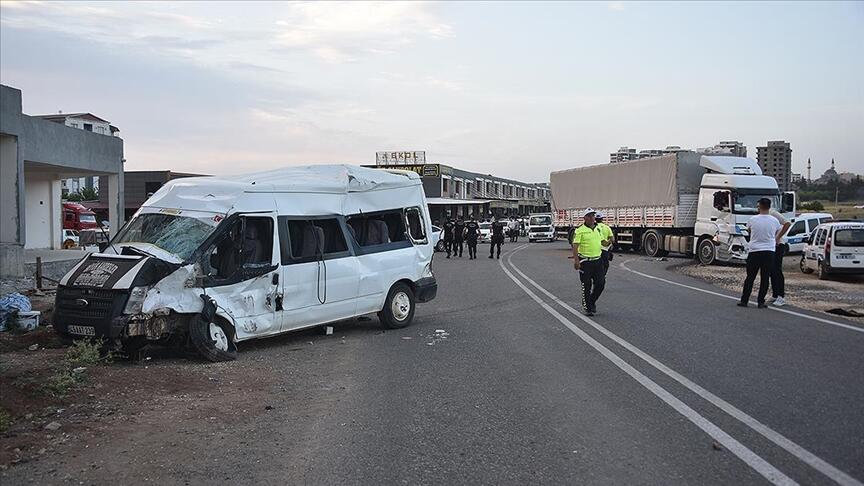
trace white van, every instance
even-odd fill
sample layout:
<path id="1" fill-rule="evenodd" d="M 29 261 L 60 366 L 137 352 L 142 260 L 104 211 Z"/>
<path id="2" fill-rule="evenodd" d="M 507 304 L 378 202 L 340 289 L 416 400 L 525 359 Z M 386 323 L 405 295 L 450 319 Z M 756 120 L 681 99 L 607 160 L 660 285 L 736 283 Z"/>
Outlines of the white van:
<path id="1" fill-rule="evenodd" d="M 206 358 L 213 361 L 235 359 L 239 342 L 377 312 L 383 326 L 397 329 L 411 323 L 417 303 L 434 299 L 438 287 L 431 269 L 433 250 L 432 229 L 420 177 L 415 172 L 332 165 L 288 168 L 233 178 L 202 177 L 178 179 L 167 183 L 151 196 L 102 253 L 88 255 L 62 278 L 57 292 L 54 327 L 62 337 L 90 336 L 110 340 L 130 352 L 150 342 L 189 342 Z"/>
<path id="2" fill-rule="evenodd" d="M 815 229 L 819 225 L 833 220 L 833 216 L 828 213 L 804 213 L 797 216 L 790 221 L 791 225 L 785 236 L 786 241 L 789 246 L 789 253 L 797 253 L 802 252 L 810 236 Z"/>
<path id="3" fill-rule="evenodd" d="M 542 240 L 553 241 L 555 240 L 555 232 L 552 223 L 552 213 L 540 213 L 538 214 L 531 214 L 529 217 L 527 229 L 527 235 L 530 242 Z"/>
<path id="4" fill-rule="evenodd" d="M 800 268 L 803 273 L 812 273 L 816 270 L 820 279 L 825 279 L 834 274 L 864 274 L 864 222 L 830 222 L 817 227 L 806 244 L 800 263 Z"/>

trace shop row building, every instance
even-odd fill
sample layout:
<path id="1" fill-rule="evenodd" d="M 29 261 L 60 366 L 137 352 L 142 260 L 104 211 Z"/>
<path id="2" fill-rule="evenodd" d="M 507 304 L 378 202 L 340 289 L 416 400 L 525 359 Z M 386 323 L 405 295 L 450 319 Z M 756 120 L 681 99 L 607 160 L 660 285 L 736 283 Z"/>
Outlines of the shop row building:
<path id="1" fill-rule="evenodd" d="M 549 183 L 529 183 L 487 174 L 476 173 L 440 163 L 426 163 L 425 152 L 379 152 L 376 157 L 376 164 L 366 167 L 403 169 L 417 172 L 421 177 L 432 220 L 441 222 L 448 217 L 461 217 L 466 218 L 473 215 L 482 220 L 497 217 L 523 216 L 533 213 L 549 211 L 551 193 Z"/>

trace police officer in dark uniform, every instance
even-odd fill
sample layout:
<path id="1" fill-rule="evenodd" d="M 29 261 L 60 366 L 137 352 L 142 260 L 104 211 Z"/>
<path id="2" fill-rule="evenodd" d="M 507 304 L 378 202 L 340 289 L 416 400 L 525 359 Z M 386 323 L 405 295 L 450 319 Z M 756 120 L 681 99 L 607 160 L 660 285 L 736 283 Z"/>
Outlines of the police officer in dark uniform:
<path id="1" fill-rule="evenodd" d="M 453 252 L 454 256 L 462 257 L 464 239 L 465 223 L 461 216 L 458 217 L 454 227 L 454 243 Z"/>
<path id="2" fill-rule="evenodd" d="M 500 259 L 501 247 L 504 241 L 504 231 L 505 225 L 495 217 L 495 220 L 492 224 L 491 228 L 492 232 L 491 236 L 490 253 L 489 258 L 492 259 L 497 245 L 497 258 Z"/>
<path id="3" fill-rule="evenodd" d="M 449 259 L 451 255 L 453 248 L 453 244 L 454 230 L 455 224 L 452 218 L 448 217 L 448 220 L 444 223 L 443 228 L 445 248 L 447 255 L 446 259 Z"/>
<path id="4" fill-rule="evenodd" d="M 471 214 L 469 222 L 465 226 L 465 239 L 468 249 L 469 255 L 469 259 L 477 259 L 477 244 L 480 233 L 479 225 L 476 220 L 473 214 Z"/>

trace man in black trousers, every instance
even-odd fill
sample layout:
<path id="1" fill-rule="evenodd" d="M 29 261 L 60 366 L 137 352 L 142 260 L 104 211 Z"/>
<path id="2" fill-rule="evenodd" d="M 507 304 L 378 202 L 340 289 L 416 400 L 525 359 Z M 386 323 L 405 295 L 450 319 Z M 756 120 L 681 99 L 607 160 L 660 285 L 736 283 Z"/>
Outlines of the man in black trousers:
<path id="1" fill-rule="evenodd" d="M 757 203 L 759 214 L 751 218 L 747 224 L 750 233 L 748 253 L 746 267 L 746 273 L 741 300 L 737 305 L 741 307 L 747 307 L 757 273 L 760 275 L 760 284 L 757 303 L 759 308 L 767 308 L 765 300 L 769 286 L 769 281 L 774 265 L 775 250 L 782 240 L 782 226 L 777 219 L 770 215 L 771 201 L 767 198 L 762 198 Z"/>
<path id="2" fill-rule="evenodd" d="M 458 217 L 454 227 L 454 243 L 453 252 L 454 256 L 462 257 L 463 251 L 464 235 L 465 227 L 465 223 L 461 216 Z"/>
<path id="3" fill-rule="evenodd" d="M 496 246 L 497 246 L 497 258 L 500 259 L 501 249 L 504 239 L 504 231 L 505 225 L 496 218 L 492 224 L 491 229 L 492 230 L 491 237 L 490 252 L 489 259 L 493 258 Z"/>
<path id="4" fill-rule="evenodd" d="M 469 259 L 477 259 L 477 248 L 478 238 L 480 234 L 479 225 L 472 213 L 469 221 L 465 226 L 465 239 L 468 249 L 469 255 Z"/>

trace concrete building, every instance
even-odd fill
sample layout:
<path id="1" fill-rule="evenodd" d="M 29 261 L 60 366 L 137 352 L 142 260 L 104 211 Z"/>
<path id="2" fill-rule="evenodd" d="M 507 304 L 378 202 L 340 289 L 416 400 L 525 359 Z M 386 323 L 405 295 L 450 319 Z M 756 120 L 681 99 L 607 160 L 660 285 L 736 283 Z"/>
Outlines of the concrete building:
<path id="1" fill-rule="evenodd" d="M 727 155 L 741 157 L 747 157 L 747 147 L 742 142 L 736 141 L 722 141 L 712 147 L 702 148 L 697 149 L 697 152 L 701 153 L 719 155 Z"/>
<path id="2" fill-rule="evenodd" d="M 625 146 L 618 149 L 619 150 L 610 154 L 610 163 L 616 163 L 647 158 L 651 158 L 671 154 L 675 154 L 681 152 L 688 152 L 691 150 L 679 147 L 681 146 L 668 146 L 664 149 L 651 149 L 639 150 Z"/>
<path id="3" fill-rule="evenodd" d="M 128 220 L 141 206 L 148 198 L 166 183 L 171 180 L 179 178 L 203 176 L 202 174 L 183 173 L 165 170 L 166 171 L 125 171 L 124 176 L 124 209 L 125 219 Z M 108 206 L 108 194 L 100 192 L 98 203 L 85 203 L 83 204 L 101 216 L 107 210 Z M 99 178 L 107 180 L 107 177 L 103 176 Z"/>
<path id="4" fill-rule="evenodd" d="M 0 88 L 0 276 L 24 276 L 24 249 L 61 248 L 62 223 L 61 218 L 62 198 L 61 180 L 69 178 L 105 175 L 107 188 L 101 188 L 106 192 L 111 228 L 118 228 L 123 220 L 122 204 L 123 194 L 123 140 L 117 137 L 73 128 L 60 123 L 22 114 L 22 95 L 20 90 L 3 85 Z"/>
<path id="5" fill-rule="evenodd" d="M 61 112 L 57 114 L 43 115 L 33 115 L 32 117 L 61 124 L 71 128 L 75 128 L 103 135 L 119 136 L 119 130 L 108 121 L 89 113 L 76 113 L 64 114 Z M 71 193 L 77 193 L 86 188 L 90 188 L 98 191 L 98 176 L 88 176 L 86 177 L 64 179 L 61 183 L 61 189 L 64 197 Z"/>
<path id="6" fill-rule="evenodd" d="M 789 191 L 791 187 L 791 180 L 792 150 L 789 143 L 784 141 L 768 141 L 765 147 L 757 147 L 757 160 L 760 167 L 764 174 L 775 178 L 781 191 Z"/>
<path id="7" fill-rule="evenodd" d="M 463 170 L 442 164 L 430 164 L 376 164 L 367 167 L 392 168 L 415 171 L 421 176 L 432 219 L 441 222 L 449 215 L 467 217 L 473 213 L 480 219 L 492 216 L 500 217 L 516 215 L 525 215 L 536 212 L 545 212 L 550 210 L 549 204 L 551 192 L 548 184 L 527 183 Z"/>

